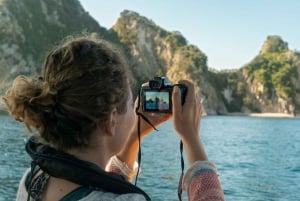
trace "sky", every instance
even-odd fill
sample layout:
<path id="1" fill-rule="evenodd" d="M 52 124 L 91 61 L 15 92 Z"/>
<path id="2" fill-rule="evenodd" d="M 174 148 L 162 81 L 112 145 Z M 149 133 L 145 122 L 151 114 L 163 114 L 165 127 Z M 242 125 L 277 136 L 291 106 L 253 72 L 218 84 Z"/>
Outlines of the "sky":
<path id="1" fill-rule="evenodd" d="M 288 44 L 290 49 L 300 51 L 300 0 L 79 0 L 84 8 L 91 16 L 97 20 L 100 25 L 108 29 L 112 27 L 120 16 L 120 14 L 124 9 L 134 11 L 151 20 L 158 26 L 168 31 L 178 31 L 185 37 L 189 44 L 196 45 L 208 58 L 208 67 L 216 69 L 236 69 L 241 67 L 249 62 L 258 54 L 264 42 L 269 35 L 278 35 Z"/>

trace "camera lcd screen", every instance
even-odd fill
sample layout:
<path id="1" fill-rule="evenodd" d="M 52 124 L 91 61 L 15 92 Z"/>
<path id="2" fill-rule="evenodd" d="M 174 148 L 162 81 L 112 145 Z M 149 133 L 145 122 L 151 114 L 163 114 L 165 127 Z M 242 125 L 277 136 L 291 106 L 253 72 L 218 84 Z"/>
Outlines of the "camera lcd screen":
<path id="1" fill-rule="evenodd" d="M 144 109 L 145 111 L 162 112 L 170 112 L 171 110 L 170 105 L 171 107 L 170 100 L 170 95 L 169 91 L 156 91 L 150 90 L 152 91 L 144 91 L 144 101 L 145 99 L 144 105 Z"/>

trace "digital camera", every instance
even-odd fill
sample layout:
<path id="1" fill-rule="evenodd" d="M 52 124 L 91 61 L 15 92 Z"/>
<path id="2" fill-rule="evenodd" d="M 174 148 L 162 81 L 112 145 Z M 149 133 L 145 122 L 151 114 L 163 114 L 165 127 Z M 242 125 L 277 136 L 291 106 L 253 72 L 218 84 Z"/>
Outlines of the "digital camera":
<path id="1" fill-rule="evenodd" d="M 178 86 L 181 91 L 181 103 L 184 104 L 185 98 L 187 92 L 187 88 L 186 86 L 182 84 L 178 84 L 172 85 L 170 81 L 165 77 L 154 77 L 154 79 L 149 81 L 149 82 L 148 86 L 142 86 L 141 91 L 141 103 L 143 111 L 147 112 L 162 113 L 172 113 L 172 94 L 174 86 Z"/>

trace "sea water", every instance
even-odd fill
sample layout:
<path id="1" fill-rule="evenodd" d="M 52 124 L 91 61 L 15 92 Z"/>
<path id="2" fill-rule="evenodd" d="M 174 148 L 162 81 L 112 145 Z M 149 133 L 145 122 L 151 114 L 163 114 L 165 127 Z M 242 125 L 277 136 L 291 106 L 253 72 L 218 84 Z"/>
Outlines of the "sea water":
<path id="1" fill-rule="evenodd" d="M 227 201 L 270 201 L 277 200 L 296 201 L 300 200 L 300 119 L 282 118 L 230 117 L 226 116 L 210 116 L 202 118 L 200 135 L 205 146 L 209 159 L 217 165 L 219 176 Z M 137 185 L 146 191 L 154 201 L 177 201 L 177 187 L 181 170 L 180 161 L 179 140 L 172 127 L 172 120 L 158 127 L 158 132 L 154 132 L 145 138 L 141 145 L 142 155 L 141 165 L 142 170 L 138 178 Z M 24 150 L 24 145 L 27 138 L 27 131 L 24 127 L 7 116 L 0 116 L 0 201 L 6 201 L 15 200 L 18 183 L 25 169 L 29 167 L 30 161 Z M 185 171 L 188 165 L 185 158 Z"/>

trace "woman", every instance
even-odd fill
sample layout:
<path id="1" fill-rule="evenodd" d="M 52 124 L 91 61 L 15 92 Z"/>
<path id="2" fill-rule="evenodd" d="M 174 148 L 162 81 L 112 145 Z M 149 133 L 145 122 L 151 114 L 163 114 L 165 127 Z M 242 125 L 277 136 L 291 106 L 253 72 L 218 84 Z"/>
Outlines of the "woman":
<path id="1" fill-rule="evenodd" d="M 50 53 L 46 58 L 43 71 L 43 77 L 34 80 L 24 76 L 17 77 L 3 98 L 5 104 L 11 116 L 25 124 L 30 130 L 35 129 L 38 134 L 29 140 L 26 146 L 27 151 L 33 159 L 32 166 L 24 175 L 20 183 L 16 200 L 115 200 L 119 201 L 128 200 L 147 200 L 151 199 L 142 190 L 129 183 L 135 175 L 137 171 L 136 159 L 139 146 L 139 140 L 137 136 L 138 118 L 134 113 L 133 102 L 130 87 L 130 77 L 127 71 L 128 68 L 121 54 L 107 43 L 86 38 L 76 38 L 67 42 Z M 223 192 L 213 163 L 209 162 L 199 136 L 199 130 L 201 114 L 200 101 L 196 98 L 193 83 L 186 81 L 181 81 L 188 89 L 184 105 L 181 105 L 181 97 L 179 88 L 175 87 L 172 95 L 174 127 L 182 141 L 185 149 L 190 167 L 187 171 L 183 180 L 182 186 L 188 193 L 188 200 L 224 200 Z M 169 119 L 171 115 L 154 116 L 143 114 L 156 126 Z M 142 120 L 140 129 L 142 138 L 151 132 L 153 128 Z"/>

